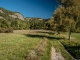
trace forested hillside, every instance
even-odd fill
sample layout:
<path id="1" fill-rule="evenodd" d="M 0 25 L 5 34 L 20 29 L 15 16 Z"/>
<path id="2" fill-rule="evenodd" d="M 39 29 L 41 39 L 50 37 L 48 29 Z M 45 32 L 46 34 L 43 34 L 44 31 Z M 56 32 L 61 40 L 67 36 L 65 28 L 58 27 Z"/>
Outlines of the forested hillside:
<path id="1" fill-rule="evenodd" d="M 17 30 L 21 29 L 19 30 L 24 29 L 46 29 L 55 31 L 60 32 L 71 32 L 69 31 L 74 32 L 80 32 L 80 6 L 79 8 L 80 5 L 79 0 L 75 0 L 71 1 L 71 0 L 70 1 L 64 0 L 57 0 L 59 6 L 56 8 L 51 18 L 49 19 L 37 18 L 31 17 L 33 18 L 29 17 L 24 18 L 24 16 L 18 12 L 14 12 L 7 10 L 3 8 L 0 8 L 0 28 L 8 28 L 12 27 L 13 29 Z"/>
<path id="2" fill-rule="evenodd" d="M 15 30 L 29 29 L 45 29 L 45 27 L 46 25 L 45 26 L 46 19 L 38 18 L 28 17 L 24 18 L 24 16 L 18 12 L 14 12 L 7 10 L 3 8 L 0 8 L 0 30 L 5 30 L 7 28 L 11 28 Z"/>

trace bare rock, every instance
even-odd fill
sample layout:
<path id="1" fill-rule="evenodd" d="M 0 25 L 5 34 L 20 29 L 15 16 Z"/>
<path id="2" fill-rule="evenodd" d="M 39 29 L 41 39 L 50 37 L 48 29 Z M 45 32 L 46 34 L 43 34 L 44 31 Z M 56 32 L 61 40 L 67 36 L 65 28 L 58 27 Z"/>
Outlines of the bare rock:
<path id="1" fill-rule="evenodd" d="M 14 15 L 9 15 L 10 17 L 15 18 L 20 18 L 18 19 L 24 20 L 24 17 L 19 13 L 14 13 Z"/>
<path id="2" fill-rule="evenodd" d="M 13 18 L 17 18 L 17 16 L 15 15 L 8 15 Z"/>
<path id="3" fill-rule="evenodd" d="M 0 12 L 0 13 L 4 13 L 1 9 Z"/>
<path id="4" fill-rule="evenodd" d="M 19 13 L 17 13 L 13 14 L 19 18 L 19 19 L 24 20 L 24 17 Z"/>
<path id="5" fill-rule="evenodd" d="M 0 16 L 0 19 L 2 19 L 4 18 Z"/>

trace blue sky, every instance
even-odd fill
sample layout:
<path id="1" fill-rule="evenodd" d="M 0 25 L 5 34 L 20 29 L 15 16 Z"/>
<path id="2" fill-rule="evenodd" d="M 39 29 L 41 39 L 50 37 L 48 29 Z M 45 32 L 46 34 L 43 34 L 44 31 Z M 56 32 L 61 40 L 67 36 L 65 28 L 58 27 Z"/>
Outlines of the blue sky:
<path id="1" fill-rule="evenodd" d="M 8 10 L 14 11 L 15 12 L 19 12 L 25 17 L 33 17 L 46 18 L 51 18 L 52 15 L 57 6 L 56 0 L 0 0 L 0 7 L 2 7 Z"/>

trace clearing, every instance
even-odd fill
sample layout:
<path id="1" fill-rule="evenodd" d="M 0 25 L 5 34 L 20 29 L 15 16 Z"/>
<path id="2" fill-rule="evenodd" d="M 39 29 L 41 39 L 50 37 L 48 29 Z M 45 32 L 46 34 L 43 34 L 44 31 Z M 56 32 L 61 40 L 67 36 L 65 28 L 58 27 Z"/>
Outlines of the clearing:
<path id="1" fill-rule="evenodd" d="M 61 36 L 56 34 L 55 35 L 53 31 L 43 30 L 14 30 L 14 33 L 0 33 L 0 60 L 29 60 L 31 58 L 33 60 L 74 60 L 74 59 L 70 54 L 70 53 L 66 51 L 65 47 L 62 45 L 61 41 L 65 41 L 65 40 L 64 36 Z M 75 41 L 76 38 L 76 41 L 79 42 L 80 40 L 79 41 L 80 37 L 79 39 L 80 34 L 76 35 L 78 34 L 74 33 L 73 32 L 72 37 L 74 37 L 75 39 L 73 40 L 71 41 Z"/>

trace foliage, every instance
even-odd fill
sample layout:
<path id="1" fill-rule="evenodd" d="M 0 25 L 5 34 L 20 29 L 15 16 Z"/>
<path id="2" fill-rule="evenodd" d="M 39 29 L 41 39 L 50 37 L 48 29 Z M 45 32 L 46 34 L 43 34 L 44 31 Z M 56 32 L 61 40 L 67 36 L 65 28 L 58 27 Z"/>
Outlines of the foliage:
<path id="1" fill-rule="evenodd" d="M 30 22 L 30 29 L 43 29 L 44 25 L 44 20 L 39 20 L 38 18 L 34 18 L 28 22 Z"/>
<path id="2" fill-rule="evenodd" d="M 0 7 L 0 10 L 4 11 L 3 12 L 2 14 L 0 11 L 0 16 L 3 18 L 0 18 L 0 27 L 2 28 L 6 28 L 11 27 L 16 30 L 29 29 L 44 29 L 45 21 L 41 18 L 33 18 L 29 19 L 23 18 L 26 20 L 20 20 L 17 16 L 17 18 L 10 17 L 10 15 L 14 15 L 16 12 L 13 12 Z M 21 13 L 17 12 L 18 13 L 20 14 Z"/>
<path id="3" fill-rule="evenodd" d="M 70 28 L 72 32 L 80 32 L 80 28 L 79 25 L 80 27 L 79 21 L 80 23 L 80 11 L 79 13 L 80 9 L 80 6 L 79 8 L 80 2 L 79 0 L 68 0 L 70 1 L 66 0 L 57 0 L 58 4 L 59 4 L 58 8 L 54 11 L 52 18 L 51 17 L 50 21 L 48 25 L 54 29 L 56 29 L 56 31 L 68 31 L 69 33 Z M 70 27 L 71 24 L 71 29 Z M 52 22 L 52 20 L 53 20 L 53 21 Z"/>
<path id="4" fill-rule="evenodd" d="M 0 20 L 0 28 L 9 28 L 10 26 L 7 20 L 1 19 Z"/>
<path id="5" fill-rule="evenodd" d="M 0 28 L 0 33 L 13 33 L 13 28 Z"/>

